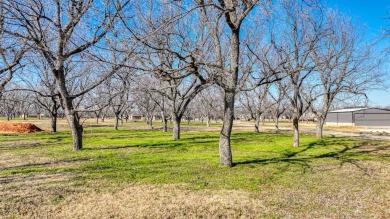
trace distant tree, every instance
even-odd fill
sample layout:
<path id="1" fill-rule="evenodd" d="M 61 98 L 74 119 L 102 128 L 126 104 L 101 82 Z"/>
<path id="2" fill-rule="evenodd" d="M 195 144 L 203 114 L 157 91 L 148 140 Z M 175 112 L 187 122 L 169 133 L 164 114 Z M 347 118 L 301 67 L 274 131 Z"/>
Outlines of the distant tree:
<path id="1" fill-rule="evenodd" d="M 147 8 L 150 10 L 143 10 L 143 14 L 139 20 L 139 29 L 134 29 L 129 23 L 127 26 L 128 31 L 135 35 L 138 40 L 144 45 L 143 53 L 139 54 L 138 67 L 151 76 L 154 80 L 158 80 L 162 83 L 153 83 L 154 87 L 148 86 L 149 91 L 160 93 L 160 97 L 165 97 L 166 102 L 170 107 L 170 117 L 173 123 L 173 132 L 172 136 L 173 140 L 179 140 L 181 122 L 189 104 L 201 90 L 208 86 L 211 81 L 206 77 L 207 75 L 204 65 L 204 57 L 207 52 L 207 48 L 211 41 L 209 38 L 204 26 L 200 24 L 201 20 L 196 16 L 191 16 L 191 19 L 174 19 L 190 12 L 183 12 L 182 8 L 174 4 L 166 4 L 162 2 L 141 2 L 140 8 Z M 153 94 L 147 94 L 148 98 L 152 98 Z"/>
<path id="2" fill-rule="evenodd" d="M 80 150 L 82 147 L 82 133 L 83 129 L 78 112 L 80 112 L 75 106 L 75 99 L 81 97 L 95 88 L 119 70 L 124 62 L 131 56 L 130 52 L 122 58 L 118 57 L 114 60 L 108 60 L 112 57 L 105 55 L 103 58 L 99 53 L 99 48 L 108 46 L 108 33 L 112 32 L 117 23 L 119 15 L 125 8 L 130 1 L 113 1 L 101 2 L 84 0 L 78 1 L 63 1 L 57 0 L 53 1 L 41 0 L 34 1 L 24 0 L 16 0 L 3 3 L 5 8 L 12 16 L 12 27 L 4 32 L 27 42 L 44 57 L 49 66 L 55 81 L 57 90 L 60 96 L 61 105 L 64 111 L 73 136 L 73 150 Z M 83 86 L 83 90 L 77 89 L 77 93 L 69 93 L 73 90 L 69 88 L 69 75 L 67 75 L 67 66 L 74 62 L 80 63 L 84 62 L 88 63 L 93 59 L 94 65 L 87 66 L 89 71 L 79 68 L 85 78 L 89 72 L 89 79 L 87 84 L 78 84 Z M 101 47 L 97 47 L 99 43 Z"/>
<path id="3" fill-rule="evenodd" d="M 277 82 L 276 81 L 275 85 L 268 89 L 268 93 L 270 101 L 270 113 L 272 116 L 274 121 L 275 127 L 275 131 L 277 132 L 280 130 L 279 125 L 279 119 L 287 110 L 290 106 L 290 104 L 289 100 L 286 95 L 286 94 L 289 89 L 288 87 L 290 87 L 286 80 L 282 80 Z M 276 88 L 274 89 L 271 88 Z"/>
<path id="4" fill-rule="evenodd" d="M 317 131 L 316 135 L 319 139 L 323 137 L 323 127 L 325 123 L 326 117 L 332 104 L 337 97 L 350 99 L 352 95 L 360 95 L 366 98 L 366 91 L 380 87 L 384 78 L 379 68 L 381 61 L 373 51 L 375 50 L 372 44 L 365 43 L 364 33 L 359 31 L 354 23 L 348 18 L 334 11 L 329 11 L 324 22 L 324 28 L 328 31 L 325 37 L 320 38 L 319 45 L 312 51 L 312 59 L 316 66 L 316 73 L 318 78 L 318 82 L 319 94 L 319 105 L 311 104 L 312 111 L 315 115 L 317 119 Z"/>
<path id="5" fill-rule="evenodd" d="M 293 141 L 293 147 L 299 147 L 299 120 L 309 108 L 310 104 L 315 100 L 307 98 L 306 92 L 311 89 L 312 82 L 312 76 L 317 67 L 311 59 L 311 54 L 318 45 L 320 38 L 324 36 L 323 27 L 323 14 L 322 8 L 318 1 L 297 1 L 285 0 L 280 3 L 275 19 L 277 20 L 278 27 L 272 26 L 271 35 L 271 40 L 275 50 L 278 54 L 279 58 L 283 63 L 282 67 L 292 87 L 291 94 L 287 89 L 285 92 L 290 101 L 290 103 L 294 109 L 293 120 L 293 130 L 294 134 Z"/>
<path id="6" fill-rule="evenodd" d="M 259 129 L 261 118 L 264 112 L 268 111 L 270 106 L 270 100 L 269 102 L 268 92 L 270 85 L 271 84 L 267 84 L 263 86 L 260 86 L 250 91 L 244 92 L 241 93 L 239 97 L 239 102 L 245 110 L 245 111 L 249 113 L 251 121 L 252 120 L 254 120 L 254 131 L 255 133 L 259 133 Z"/>

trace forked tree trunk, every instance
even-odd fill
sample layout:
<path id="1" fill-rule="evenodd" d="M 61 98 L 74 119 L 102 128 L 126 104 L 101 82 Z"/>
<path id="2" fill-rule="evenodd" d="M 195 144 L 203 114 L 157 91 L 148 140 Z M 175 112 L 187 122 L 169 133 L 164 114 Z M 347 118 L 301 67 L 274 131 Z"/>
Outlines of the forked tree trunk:
<path id="1" fill-rule="evenodd" d="M 220 135 L 219 145 L 220 161 L 220 165 L 223 166 L 232 167 L 233 165 L 231 147 L 230 143 L 230 139 L 234 118 L 234 106 L 235 92 L 233 91 L 229 92 L 225 90 L 225 98 L 224 96 L 225 103 L 224 108 L 223 123 Z"/>
<path id="2" fill-rule="evenodd" d="M 57 132 L 57 113 L 52 113 L 51 118 L 51 132 Z"/>
<path id="3" fill-rule="evenodd" d="M 173 140 L 179 140 L 180 138 L 180 130 L 181 116 L 175 115 L 173 113 L 172 117 L 173 127 Z"/>

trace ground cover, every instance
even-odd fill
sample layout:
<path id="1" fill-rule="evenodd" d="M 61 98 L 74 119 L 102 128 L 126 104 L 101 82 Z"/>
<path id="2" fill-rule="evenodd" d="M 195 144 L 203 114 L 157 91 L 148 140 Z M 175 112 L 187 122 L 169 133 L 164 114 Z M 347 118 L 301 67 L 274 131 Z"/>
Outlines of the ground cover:
<path id="1" fill-rule="evenodd" d="M 333 137 L 318 140 L 311 134 L 302 134 L 302 146 L 298 148 L 291 148 L 292 136 L 287 130 L 277 133 L 268 131 L 258 134 L 238 128 L 232 137 L 234 164 L 233 168 L 219 168 L 218 141 L 218 127 L 203 132 L 199 124 L 193 127 L 187 125 L 180 141 L 171 141 L 171 133 L 164 133 L 157 129 L 151 129 L 143 125 L 130 123 L 116 131 L 103 124 L 89 127 L 85 129 L 84 150 L 72 153 L 70 132 L 62 131 L 58 133 L 42 132 L 38 133 L 0 134 L 0 215 L 7 218 L 31 217 L 82 218 L 126 218 L 131 217 L 140 218 L 147 217 L 168 218 L 183 217 L 229 218 L 233 217 L 256 218 L 304 218 L 355 217 L 385 218 L 390 216 L 389 206 L 390 200 L 390 142 L 386 141 Z"/>

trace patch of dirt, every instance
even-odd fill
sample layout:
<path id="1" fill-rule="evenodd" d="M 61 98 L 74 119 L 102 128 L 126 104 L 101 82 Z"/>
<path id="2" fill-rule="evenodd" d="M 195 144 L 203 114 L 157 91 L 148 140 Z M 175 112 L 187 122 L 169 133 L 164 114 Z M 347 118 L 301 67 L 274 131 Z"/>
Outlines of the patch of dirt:
<path id="1" fill-rule="evenodd" d="M 0 125 L 0 132 L 7 132 L 26 133 L 30 133 L 43 131 L 43 130 L 31 123 L 17 123 L 5 122 L 1 122 Z"/>

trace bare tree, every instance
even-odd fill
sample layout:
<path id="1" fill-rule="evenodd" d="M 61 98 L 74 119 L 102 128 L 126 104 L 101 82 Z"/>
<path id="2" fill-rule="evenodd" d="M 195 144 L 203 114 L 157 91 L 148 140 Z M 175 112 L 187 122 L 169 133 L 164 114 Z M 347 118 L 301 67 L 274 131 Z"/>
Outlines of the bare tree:
<path id="1" fill-rule="evenodd" d="M 110 98 L 109 102 L 113 112 L 115 116 L 115 122 L 114 126 L 115 130 L 118 130 L 118 123 L 120 119 L 122 121 L 123 117 L 122 115 L 127 106 L 129 102 L 130 82 L 130 78 L 131 72 L 129 71 L 124 71 L 114 75 L 114 76 L 107 81 L 107 90 L 109 94 Z"/>
<path id="2" fill-rule="evenodd" d="M 183 16 L 183 11 L 181 7 L 175 4 L 167 4 L 155 2 L 143 2 L 139 8 L 140 12 L 144 7 L 150 10 L 143 10 L 138 26 L 140 26 L 136 34 L 131 25 L 127 25 L 127 29 L 144 45 L 144 49 L 142 53 L 138 55 L 138 67 L 155 79 L 159 80 L 161 83 L 154 83 L 155 87 L 148 86 L 149 91 L 160 93 L 161 97 L 165 97 L 170 107 L 171 119 L 173 122 L 173 140 L 180 140 L 180 127 L 182 118 L 189 104 L 197 94 L 211 83 L 207 76 L 206 70 L 203 65 L 207 47 L 209 46 L 210 40 L 203 26 L 199 25 L 200 20 L 195 15 L 191 17 L 191 20 L 181 19 L 176 19 Z M 190 13 L 184 11 L 184 15 Z"/>
<path id="3" fill-rule="evenodd" d="M 364 32 L 359 32 L 355 24 L 352 23 L 350 19 L 343 16 L 334 11 L 327 12 L 325 27 L 328 32 L 326 37 L 321 38 L 319 45 L 312 53 L 312 58 L 317 68 L 316 72 L 319 78 L 318 83 L 320 91 L 320 105 L 317 107 L 312 103 L 311 108 L 317 119 L 317 130 L 316 135 L 319 139 L 323 137 L 323 127 L 329 110 L 334 100 L 343 94 L 358 95 L 366 96 L 365 92 L 370 89 L 378 88 L 382 84 L 383 78 L 380 72 L 377 68 L 379 66 L 380 60 L 375 56 L 373 44 L 368 44 L 364 42 Z"/>
<path id="4" fill-rule="evenodd" d="M 289 100 L 286 96 L 286 91 L 288 91 L 288 84 L 285 82 L 288 80 L 280 80 L 282 81 L 278 81 L 275 85 L 277 86 L 270 87 L 272 88 L 268 90 L 268 94 L 270 98 L 271 103 L 270 104 L 270 111 L 272 115 L 274 122 L 275 126 L 275 130 L 276 132 L 280 131 L 279 124 L 279 119 L 286 111 L 289 108 L 290 104 Z M 274 87 L 276 89 L 271 89 Z"/>
<path id="5" fill-rule="evenodd" d="M 75 107 L 74 100 L 97 87 L 99 85 L 122 67 L 121 63 L 125 62 L 129 58 L 130 53 L 111 66 L 106 63 L 101 62 L 108 57 L 102 58 L 97 51 L 101 47 L 96 47 L 114 27 L 121 11 L 128 5 L 129 1 L 108 1 L 104 3 L 87 0 L 75 1 L 62 1 L 58 0 L 54 1 L 39 0 L 35 1 L 19 0 L 15 1 L 7 1 L 5 7 L 8 12 L 12 14 L 14 27 L 5 32 L 21 39 L 29 42 L 35 50 L 39 51 L 45 59 L 49 66 L 56 83 L 56 88 L 60 94 L 61 104 L 72 132 L 73 140 L 73 150 L 80 150 L 82 147 L 82 134 L 83 128 L 80 122 L 79 111 Z M 102 63 L 98 66 L 89 66 L 94 70 L 95 78 L 81 90 L 76 93 L 71 93 L 67 81 L 67 66 L 74 61 L 85 61 L 86 58 L 95 59 L 95 64 Z M 106 39 L 106 44 L 102 43 L 102 47 L 108 44 Z"/>
<path id="6" fill-rule="evenodd" d="M 265 111 L 267 111 L 270 105 L 269 106 L 269 101 L 267 100 L 268 94 L 268 90 L 271 84 L 267 84 L 263 86 L 260 86 L 250 91 L 244 92 L 240 95 L 239 100 L 239 101 L 243 107 L 248 113 L 249 111 L 250 119 L 255 121 L 254 122 L 254 131 L 255 133 L 259 133 L 259 129 L 261 117 Z"/>
<path id="7" fill-rule="evenodd" d="M 0 3 L 0 98 L 5 87 L 11 80 L 16 71 L 17 71 L 23 67 L 23 65 L 21 62 L 24 55 L 27 51 L 28 47 L 25 40 L 21 40 L 14 37 L 10 34 L 8 34 L 9 29 L 12 28 L 10 24 L 9 26 L 10 20 L 9 14 L 3 4 L 3 0 L 1 0 Z"/>
<path id="8" fill-rule="evenodd" d="M 195 108 L 199 111 L 202 122 L 205 117 L 206 121 L 206 126 L 210 128 L 211 121 L 212 119 L 216 119 L 220 117 L 222 114 L 223 108 L 223 104 L 222 100 L 223 95 L 221 91 L 218 87 L 212 86 L 207 89 L 203 90 L 194 100 L 195 104 L 194 104 L 193 108 Z"/>
<path id="9" fill-rule="evenodd" d="M 298 1 L 286 0 L 281 2 L 280 6 L 276 15 L 278 20 L 278 27 L 272 26 L 272 34 L 271 36 L 275 51 L 277 51 L 279 58 L 284 61 L 282 67 L 292 87 L 292 93 L 286 96 L 290 99 L 290 102 L 294 109 L 293 120 L 293 130 L 294 134 L 293 143 L 294 148 L 299 146 L 299 121 L 302 115 L 308 110 L 310 105 L 313 100 L 307 99 L 308 95 L 305 95 L 305 90 L 311 89 L 310 83 L 311 77 L 316 68 L 316 66 L 311 59 L 311 55 L 313 51 L 318 45 L 319 39 L 324 35 L 322 26 L 323 24 L 322 8 L 316 0 L 308 2 L 306 1 Z M 285 91 L 286 95 L 289 92 Z"/>

